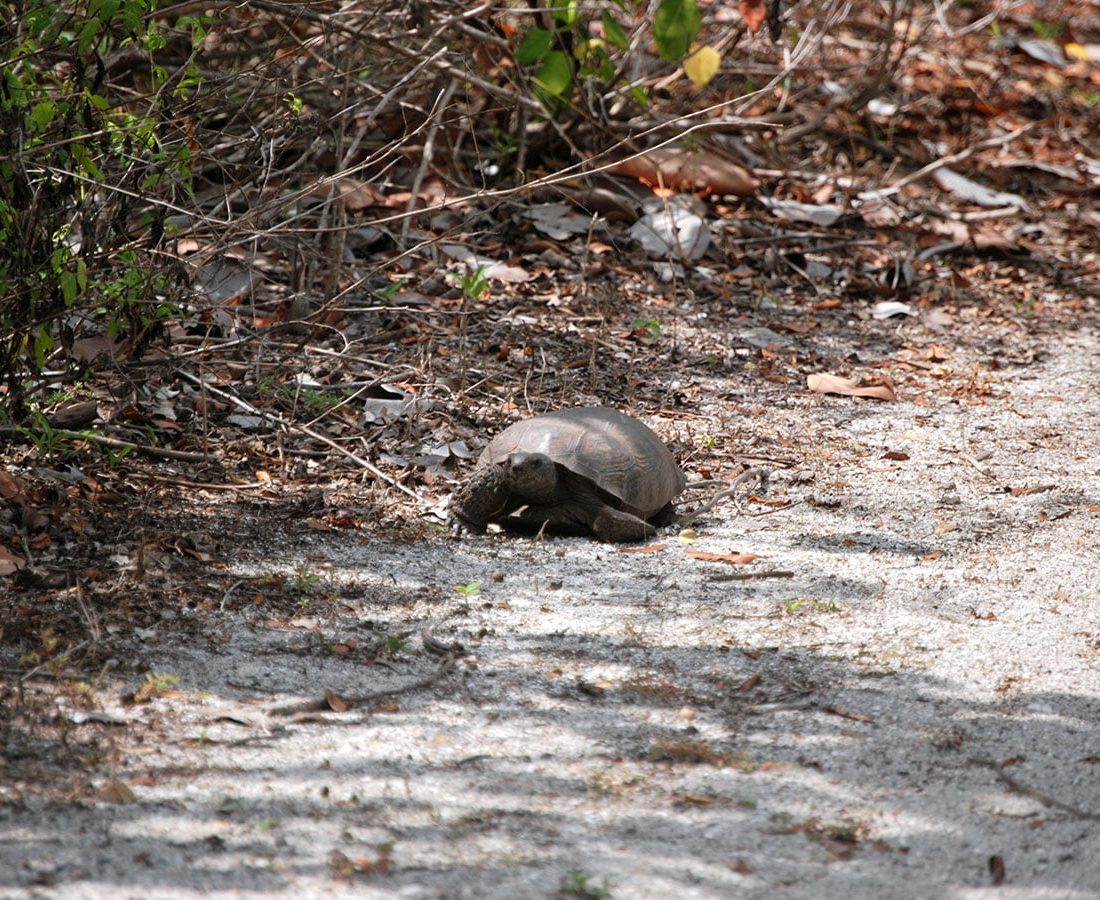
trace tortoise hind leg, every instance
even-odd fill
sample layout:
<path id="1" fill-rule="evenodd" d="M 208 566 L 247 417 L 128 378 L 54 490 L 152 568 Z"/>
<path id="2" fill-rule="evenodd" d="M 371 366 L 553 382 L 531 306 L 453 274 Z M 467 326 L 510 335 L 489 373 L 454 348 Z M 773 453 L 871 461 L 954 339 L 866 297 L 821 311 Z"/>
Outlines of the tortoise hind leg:
<path id="1" fill-rule="evenodd" d="M 500 522 L 505 526 L 533 533 L 543 529 L 554 534 L 568 536 L 585 536 L 592 535 L 605 542 L 634 542 L 648 539 L 657 533 L 654 527 L 642 519 L 624 511 L 605 505 L 593 512 L 580 505 L 572 504 L 559 504 L 554 506 L 530 505 Z"/>
<path id="2" fill-rule="evenodd" d="M 535 533 L 543 529 L 554 534 L 569 536 L 584 536 L 592 534 L 592 530 L 582 512 L 571 505 L 557 504 L 553 506 L 539 505 L 530 505 L 500 521 L 502 525 L 526 532 Z"/>
<path id="3" fill-rule="evenodd" d="M 630 513 L 605 505 L 597 514 L 591 524 L 591 531 L 601 540 L 607 542 L 633 542 L 645 540 L 656 535 L 657 529 L 646 521 Z"/>

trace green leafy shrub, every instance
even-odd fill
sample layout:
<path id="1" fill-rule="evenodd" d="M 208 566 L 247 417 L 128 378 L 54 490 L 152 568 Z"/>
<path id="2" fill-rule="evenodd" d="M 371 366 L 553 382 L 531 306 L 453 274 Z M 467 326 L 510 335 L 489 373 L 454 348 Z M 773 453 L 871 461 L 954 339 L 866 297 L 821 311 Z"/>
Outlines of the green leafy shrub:
<path id="1" fill-rule="evenodd" d="M 7 392 L 2 401 L 10 418 L 19 420 L 25 412 L 26 382 L 49 361 L 69 350 L 75 337 L 97 332 L 128 341 L 132 352 L 140 351 L 171 311 L 172 273 L 156 250 L 166 240 L 168 214 L 190 192 L 191 151 L 185 130 L 177 123 L 178 108 L 199 86 L 192 54 L 204 35 L 201 21 L 190 16 L 170 26 L 154 17 L 157 0 L 91 0 L 87 2 L 8 0 L 0 7 L 0 99 L 0 374 Z M 170 45 L 183 62 L 169 70 L 157 61 Z"/>

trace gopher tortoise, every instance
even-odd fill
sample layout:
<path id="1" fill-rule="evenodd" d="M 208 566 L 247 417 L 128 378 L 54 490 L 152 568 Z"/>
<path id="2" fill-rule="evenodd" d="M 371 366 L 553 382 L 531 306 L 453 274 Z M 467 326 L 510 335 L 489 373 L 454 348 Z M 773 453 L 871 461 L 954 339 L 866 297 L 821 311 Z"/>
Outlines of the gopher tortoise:
<path id="1" fill-rule="evenodd" d="M 483 533 L 489 522 L 530 530 L 545 528 L 553 533 L 576 535 L 592 534 L 604 541 L 639 541 L 655 535 L 656 527 L 674 521 L 673 500 L 685 487 L 685 478 L 663 441 L 642 422 L 605 406 L 564 409 L 515 423 L 494 438 L 483 451 L 474 472 L 453 499 L 452 508 L 456 524 Z"/>

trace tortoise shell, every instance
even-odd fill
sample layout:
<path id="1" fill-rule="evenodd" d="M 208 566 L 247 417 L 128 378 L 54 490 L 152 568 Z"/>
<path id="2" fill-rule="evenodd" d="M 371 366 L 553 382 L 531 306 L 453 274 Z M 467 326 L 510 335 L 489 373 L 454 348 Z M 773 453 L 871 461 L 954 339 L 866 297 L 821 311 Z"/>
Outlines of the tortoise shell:
<path id="1" fill-rule="evenodd" d="M 623 509 L 645 519 L 666 507 L 685 488 L 685 477 L 661 438 L 643 423 L 614 409 L 605 407 L 576 407 L 552 412 L 515 423 L 496 436 L 484 449 L 478 465 L 491 465 L 503 462 L 513 453 L 541 453 L 569 471 L 586 478 L 603 491 L 619 500 Z"/>

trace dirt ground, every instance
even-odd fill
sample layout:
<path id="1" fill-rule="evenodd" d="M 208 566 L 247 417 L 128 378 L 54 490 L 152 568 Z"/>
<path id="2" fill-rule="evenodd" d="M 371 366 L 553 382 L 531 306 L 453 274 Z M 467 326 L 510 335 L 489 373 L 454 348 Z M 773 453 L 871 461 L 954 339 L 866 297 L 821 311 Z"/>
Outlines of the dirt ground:
<path id="1" fill-rule="evenodd" d="M 1020 358 L 984 373 L 965 393 L 907 391 L 894 403 L 812 394 L 798 386 L 771 384 L 747 397 L 736 379 L 711 381 L 706 424 L 647 419 L 677 447 L 709 434 L 737 435 L 730 448 L 773 463 L 770 485 L 756 497 L 791 503 L 726 502 L 693 528 L 631 550 L 575 539 L 403 536 L 321 527 L 311 514 L 196 490 L 176 513 L 191 515 L 191 545 L 209 544 L 231 584 L 218 607 L 197 611 L 166 603 L 159 621 L 112 635 L 120 664 L 99 674 L 92 705 L 27 681 L 22 703 L 55 704 L 66 754 L 39 735 L 8 732 L 8 783 L 0 807 L 0 896 L 11 897 L 363 896 L 444 898 L 639 897 L 1100 898 L 1100 563 L 1096 551 L 1100 504 L 1100 345 L 1092 329 L 1019 340 Z M 264 592 L 280 576 L 299 590 L 298 601 L 279 607 Z M 288 712 L 276 704 L 328 696 L 323 711 Z M 759 555 L 748 564 L 699 557 L 697 552 Z"/>

